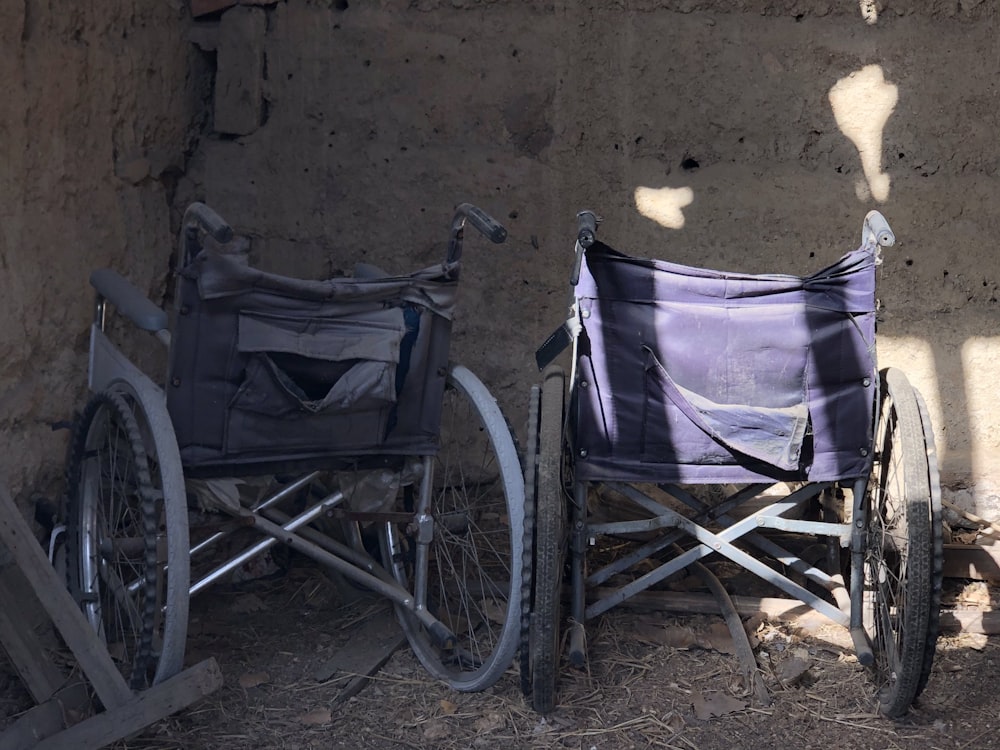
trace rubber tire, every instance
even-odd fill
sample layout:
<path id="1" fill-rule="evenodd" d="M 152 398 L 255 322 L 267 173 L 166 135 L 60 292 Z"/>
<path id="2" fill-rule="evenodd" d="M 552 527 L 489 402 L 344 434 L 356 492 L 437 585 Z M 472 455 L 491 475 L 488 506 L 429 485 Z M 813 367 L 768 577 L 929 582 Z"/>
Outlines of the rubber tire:
<path id="1" fill-rule="evenodd" d="M 535 493 L 537 485 L 537 473 L 539 414 L 541 391 L 540 385 L 533 385 L 530 392 L 526 447 L 524 465 L 525 496 L 524 503 L 524 536 L 522 562 L 521 617 L 521 627 L 519 653 L 519 673 L 521 690 L 524 696 L 530 696 L 532 691 L 531 664 L 531 616 L 533 600 L 534 560 Z"/>
<path id="2" fill-rule="evenodd" d="M 121 394 L 106 392 L 92 396 L 75 428 L 67 475 L 67 574 L 69 589 L 90 623 L 108 646 L 110 652 L 133 691 L 152 685 L 157 659 L 152 643 L 159 613 L 157 598 L 157 503 L 150 476 L 148 459 L 139 426 L 128 401 Z M 122 586 L 135 585 L 134 596 L 122 597 L 114 594 Z"/>
<path id="3" fill-rule="evenodd" d="M 554 710 L 556 703 L 560 648 L 561 599 L 566 546 L 566 505 L 562 480 L 562 432 L 564 417 L 565 377 L 561 367 L 549 366 L 544 375 L 540 407 L 537 472 L 534 565 L 534 589 L 531 620 L 531 652 L 532 706 L 538 713 L 546 714 Z"/>
<path id="4" fill-rule="evenodd" d="M 516 446 L 508 424 L 496 402 L 479 379 L 463 366 L 453 366 L 448 373 L 442 413 L 441 446 L 434 463 L 435 487 L 429 510 L 434 522 L 428 557 L 428 609 L 458 637 L 458 648 L 437 647 L 425 628 L 406 607 L 396 606 L 397 616 L 413 650 L 428 672 L 458 691 L 481 691 L 495 684 L 511 665 L 519 642 L 521 606 L 524 482 Z M 380 539 L 384 561 L 397 582 L 412 592 L 415 541 L 404 524 L 385 524 Z M 473 522 L 456 531 L 448 529 L 441 518 L 466 519 Z M 476 598 L 489 589 L 495 592 L 492 601 Z M 490 483 L 471 483 L 478 473 Z M 478 455 L 479 466 L 468 459 Z"/>
<path id="5" fill-rule="evenodd" d="M 931 622 L 934 547 L 931 520 L 932 493 L 927 445 L 917 397 L 902 371 L 891 368 L 881 372 L 881 402 L 875 439 L 873 467 L 865 500 L 868 520 L 865 554 L 865 604 L 864 621 L 876 655 L 873 668 L 881 712 L 891 719 L 904 715 L 924 682 L 925 658 Z"/>
<path id="6" fill-rule="evenodd" d="M 927 449 L 928 473 L 931 492 L 931 501 L 929 506 L 932 542 L 930 607 L 923 666 L 914 699 L 918 697 L 924 690 L 931 674 L 940 628 L 940 616 L 943 581 L 944 553 L 943 536 L 943 509 L 935 440 L 928 410 L 921 394 L 914 388 L 922 423 L 923 432 Z"/>

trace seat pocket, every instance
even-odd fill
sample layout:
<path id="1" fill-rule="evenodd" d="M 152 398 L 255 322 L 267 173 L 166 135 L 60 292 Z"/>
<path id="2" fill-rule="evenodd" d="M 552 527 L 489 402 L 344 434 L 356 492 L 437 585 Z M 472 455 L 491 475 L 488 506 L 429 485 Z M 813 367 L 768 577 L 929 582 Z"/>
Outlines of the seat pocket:
<path id="1" fill-rule="evenodd" d="M 227 409 L 225 444 L 227 453 L 253 453 L 282 456 L 298 452 L 320 452 L 332 454 L 376 449 L 384 441 L 390 413 L 397 403 L 396 374 L 405 327 L 402 309 L 387 308 L 334 317 L 276 314 L 245 311 L 240 313 L 235 355 L 243 361 L 242 380 Z"/>
<path id="2" fill-rule="evenodd" d="M 247 358 L 244 380 L 234 398 L 232 407 L 283 417 L 331 412 L 363 411 L 390 405 L 396 401 L 395 372 L 400 356 L 400 346 L 405 330 L 402 309 L 384 309 L 343 318 L 285 316 L 245 311 L 239 317 L 237 352 Z"/>
<path id="3" fill-rule="evenodd" d="M 805 401 L 785 407 L 717 403 L 677 384 L 650 348 L 644 347 L 647 355 L 646 372 L 646 389 L 643 420 L 643 460 L 696 464 L 720 464 L 743 463 L 749 457 L 786 471 L 797 470 L 809 419 L 808 407 Z"/>

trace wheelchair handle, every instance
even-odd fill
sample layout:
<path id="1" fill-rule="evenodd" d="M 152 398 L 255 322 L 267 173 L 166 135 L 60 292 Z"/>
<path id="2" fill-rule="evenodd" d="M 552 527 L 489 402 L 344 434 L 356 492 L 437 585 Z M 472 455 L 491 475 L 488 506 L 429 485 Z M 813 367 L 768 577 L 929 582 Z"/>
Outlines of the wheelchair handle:
<path id="1" fill-rule="evenodd" d="M 192 228 L 196 229 L 200 227 L 220 243 L 226 244 L 233 238 L 233 231 L 230 225 L 224 220 L 212 209 L 203 203 L 195 202 L 188 206 L 184 213 L 183 226 L 185 230 Z"/>
<path id="2" fill-rule="evenodd" d="M 230 242 L 233 237 L 233 231 L 230 225 L 224 220 L 212 209 L 203 203 L 199 202 L 193 202 L 186 208 L 182 221 L 178 262 L 187 265 L 201 251 L 202 247 L 199 234 L 203 231 L 210 235 L 218 242 L 222 244 Z"/>
<path id="3" fill-rule="evenodd" d="M 582 210 L 577 215 L 578 231 L 576 244 L 574 265 L 569 284 L 574 287 L 578 284 L 584 252 L 596 241 L 597 226 L 601 220 L 592 210 Z"/>
<path id="4" fill-rule="evenodd" d="M 882 247 L 889 247 L 893 245 L 895 241 L 894 235 L 888 223 L 881 213 L 876 210 L 872 210 L 866 215 L 863 226 L 862 235 L 862 245 L 876 244 Z"/>
<path id="5" fill-rule="evenodd" d="M 601 219 L 593 212 L 588 210 L 584 210 L 577 213 L 578 231 L 577 240 L 584 249 L 588 248 L 593 244 L 596 239 L 597 226 Z"/>
<path id="6" fill-rule="evenodd" d="M 501 244 L 506 240 L 507 232 L 503 226 L 484 211 L 470 204 L 466 203 L 460 205 L 458 211 L 464 214 L 477 230 L 488 238 L 495 244 Z"/>
<path id="7" fill-rule="evenodd" d="M 446 262 L 450 264 L 457 262 L 461 257 L 465 223 L 466 219 L 482 234 L 495 244 L 502 244 L 507 238 L 507 230 L 486 212 L 469 203 L 462 203 L 457 207 L 452 223 L 450 240 Z"/>

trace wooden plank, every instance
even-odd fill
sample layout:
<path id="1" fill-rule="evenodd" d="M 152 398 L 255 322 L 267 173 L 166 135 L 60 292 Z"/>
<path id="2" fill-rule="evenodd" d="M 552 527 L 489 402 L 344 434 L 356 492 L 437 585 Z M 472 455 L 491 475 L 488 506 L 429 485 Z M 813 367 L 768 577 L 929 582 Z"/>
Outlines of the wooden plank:
<path id="1" fill-rule="evenodd" d="M 341 688 L 333 703 L 340 703 L 360 692 L 371 678 L 406 641 L 392 610 L 382 610 L 353 631 L 349 641 L 338 649 L 334 657 L 314 670 L 313 675 L 320 682 L 332 681 L 330 685 Z"/>
<path id="2" fill-rule="evenodd" d="M 52 662 L 23 613 L 27 603 L 15 590 L 15 584 L 11 579 L 19 573 L 14 565 L 0 569 L 0 642 L 21 679 L 36 703 L 42 703 L 50 699 L 64 684 L 66 677 Z"/>
<path id="3" fill-rule="evenodd" d="M 6 483 L 0 479 L 0 542 L 5 546 L 32 587 L 37 598 L 74 655 L 104 706 L 110 709 L 127 703 L 132 698 L 132 693 L 106 649 L 72 598 L 11 498 Z"/>
<path id="4" fill-rule="evenodd" d="M 89 712 L 89 690 L 85 683 L 81 681 L 73 683 L 50 699 L 37 705 L 25 713 L 0 734 L 0 748 L 7 750 L 28 750 L 36 747 L 38 742 L 55 734 L 78 721 Z"/>
<path id="5" fill-rule="evenodd" d="M 797 600 L 778 598 L 739 596 L 731 596 L 738 613 L 744 617 L 762 613 L 770 620 L 788 622 L 807 629 L 821 625 L 832 625 L 832 621 Z M 685 614 L 719 614 L 719 606 L 714 597 L 709 594 L 659 591 L 643 591 L 624 601 L 620 606 L 641 610 L 668 611 Z M 942 611 L 940 621 L 940 632 L 951 633 L 965 632 L 969 633 L 1000 634 L 1000 611 L 983 611 L 976 609 Z M 612 589 L 597 589 L 592 592 L 594 598 L 611 593 Z"/>
<path id="6" fill-rule="evenodd" d="M 223 680 L 220 668 L 214 658 L 209 658 L 150 688 L 137 694 L 127 703 L 98 714 L 40 742 L 36 750 L 94 750 L 139 732 L 150 725 L 192 704 L 221 687 Z"/>
<path id="7" fill-rule="evenodd" d="M 620 606 L 642 609 L 661 610 L 690 614 L 719 614 L 720 610 L 717 600 L 710 594 L 684 592 L 654 591 L 647 590 L 634 595 L 625 600 Z M 766 615 L 770 620 L 793 621 L 798 620 L 828 625 L 836 623 L 800 601 L 790 599 L 771 597 L 754 597 L 734 595 L 731 598 L 740 616 L 748 616 L 760 613 Z M 597 589 L 588 593 L 588 600 L 602 598 L 613 593 L 613 589 Z"/>
<path id="8" fill-rule="evenodd" d="M 968 633 L 992 635 L 1000 634 L 1000 611 L 971 609 L 963 610 L 942 611 L 940 621 L 940 630 L 944 633 Z"/>
<path id="9" fill-rule="evenodd" d="M 956 578 L 982 580 L 992 582 L 1000 582 L 1000 549 L 994 546 L 967 544 L 944 544 L 944 577 L 949 578 Z"/>
<path id="10" fill-rule="evenodd" d="M 59 702 L 53 699 L 45 701 L 35 706 L 23 715 L 19 719 L 0 734 L 0 746 L 6 750 L 29 750 L 36 747 L 39 741 L 55 734 L 65 727 L 63 709 Z"/>

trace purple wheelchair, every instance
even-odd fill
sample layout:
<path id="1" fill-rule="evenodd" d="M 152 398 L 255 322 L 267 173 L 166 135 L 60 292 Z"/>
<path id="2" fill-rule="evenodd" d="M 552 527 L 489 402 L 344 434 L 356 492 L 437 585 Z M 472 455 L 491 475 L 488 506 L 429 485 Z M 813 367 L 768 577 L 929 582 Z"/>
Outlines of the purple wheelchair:
<path id="1" fill-rule="evenodd" d="M 724 558 L 849 630 L 858 659 L 874 676 L 880 710 L 890 718 L 903 715 L 928 682 L 937 638 L 942 572 L 941 502 L 932 431 L 924 401 L 899 369 L 876 367 L 876 279 L 881 249 L 895 242 L 883 215 L 873 210 L 864 220 L 861 247 L 808 277 L 728 273 L 624 255 L 596 239 L 597 215 L 579 213 L 570 320 L 538 351 L 543 380 L 531 392 L 526 467 L 526 530 L 522 604 L 522 687 L 537 711 L 547 714 L 556 706 L 558 672 L 565 646 L 570 664 L 583 667 L 587 660 L 585 622 L 705 562 Z M 567 345 L 573 346 L 570 375 L 551 361 Z"/>

